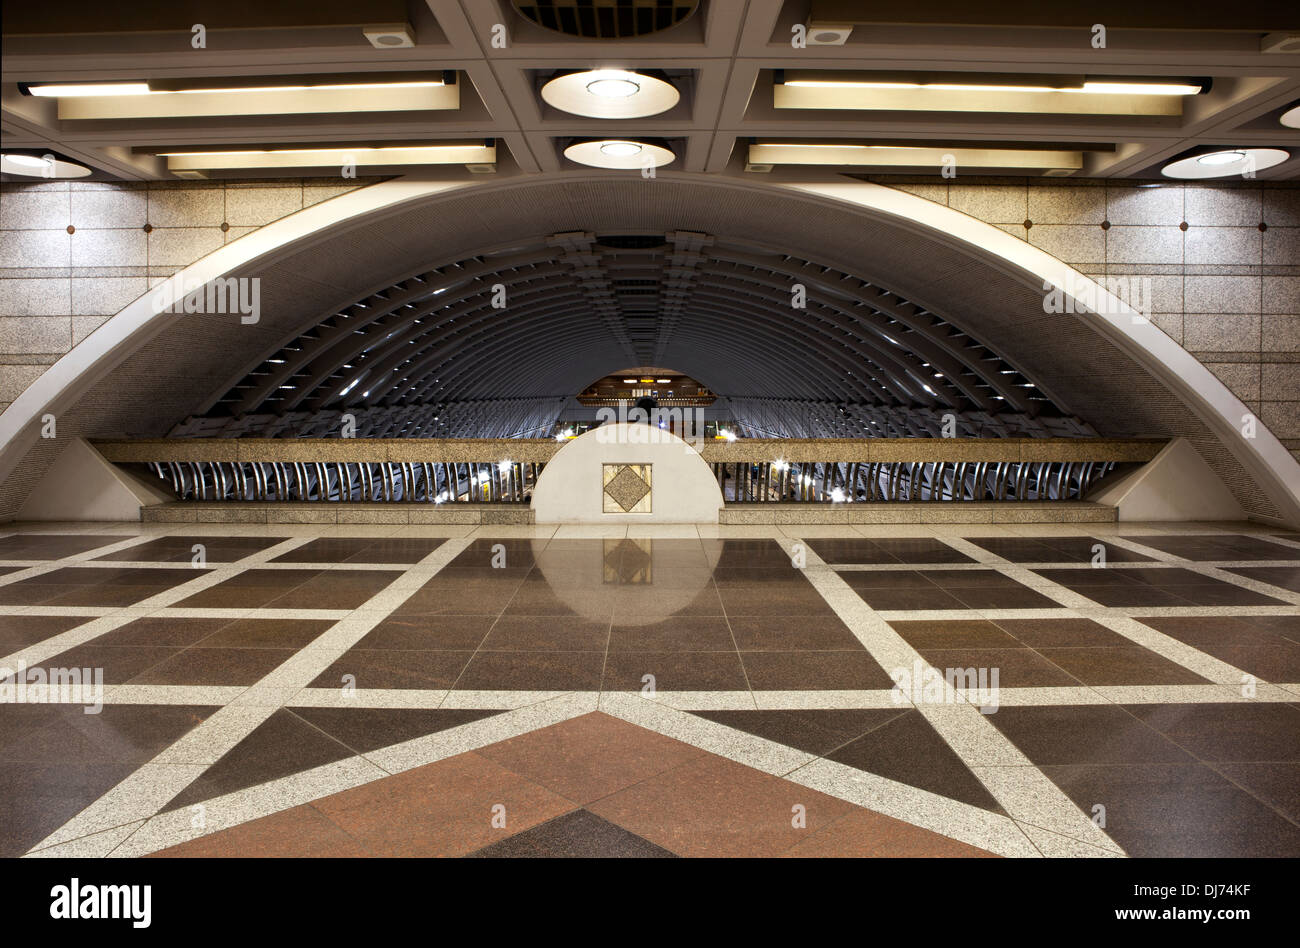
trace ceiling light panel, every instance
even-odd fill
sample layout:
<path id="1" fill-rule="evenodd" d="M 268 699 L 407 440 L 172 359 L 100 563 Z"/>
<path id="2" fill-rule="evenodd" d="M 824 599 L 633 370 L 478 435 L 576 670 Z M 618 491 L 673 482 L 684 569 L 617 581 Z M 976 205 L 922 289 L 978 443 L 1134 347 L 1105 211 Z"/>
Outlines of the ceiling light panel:
<path id="1" fill-rule="evenodd" d="M 92 174 L 92 169 L 79 163 L 66 160 L 50 154 L 37 155 L 21 153 L 4 153 L 0 158 L 0 172 L 30 177 L 50 179 L 63 179 L 84 177 Z"/>
<path id="2" fill-rule="evenodd" d="M 800 143 L 757 143 L 749 145 L 748 162 L 755 164 L 774 164 L 891 167 L 941 167 L 955 160 L 957 168 L 981 168 L 1043 170 L 1079 170 L 1082 166 L 1082 151 L 984 148 L 888 146 L 883 145 Z"/>
<path id="3" fill-rule="evenodd" d="M 670 164 L 676 157 L 670 148 L 657 143 L 620 139 L 602 139 L 574 143 L 565 148 L 564 154 L 569 160 L 589 166 L 614 170 L 629 170 L 660 167 Z"/>
<path id="4" fill-rule="evenodd" d="M 1291 154 L 1286 150 L 1274 148 L 1241 148 L 1237 149 L 1224 149 L 1176 160 L 1164 166 L 1161 170 L 1163 176 L 1178 179 L 1203 179 L 1237 177 L 1271 168 L 1289 159 Z"/>
<path id="5" fill-rule="evenodd" d="M 135 92 L 102 95 L 84 94 L 71 95 L 57 94 L 55 86 L 29 86 L 32 95 L 58 95 L 58 115 L 60 120 L 98 120 L 359 112 L 381 112 L 459 109 L 459 84 L 446 84 L 439 80 L 408 81 L 351 83 L 344 81 L 321 85 L 294 85 L 262 87 Z"/>
<path id="6" fill-rule="evenodd" d="M 169 172 L 205 170 L 320 167 L 352 165 L 359 167 L 453 164 L 483 164 L 496 162 L 496 146 L 479 143 L 445 143 L 425 146 L 304 148 L 295 149 L 186 151 L 182 152 L 160 152 L 158 156 L 167 158 Z"/>
<path id="7" fill-rule="evenodd" d="M 551 79 L 541 88 L 541 97 L 549 105 L 564 112 L 585 117 L 611 119 L 641 118 L 660 114 L 673 108 L 680 100 L 680 92 L 667 78 L 655 74 L 613 69 L 601 69 L 567 73 Z"/>
<path id="8" fill-rule="evenodd" d="M 917 79 L 909 77 L 821 71 L 790 71 L 774 84 L 774 107 L 781 109 L 815 109 L 885 111 L 983 112 L 1045 114 L 1175 116 L 1182 115 L 1182 98 L 1202 92 L 1203 85 L 1176 80 L 1170 82 L 1025 76 L 1022 82 L 1003 75 L 989 80 L 957 74 L 951 77 Z"/>

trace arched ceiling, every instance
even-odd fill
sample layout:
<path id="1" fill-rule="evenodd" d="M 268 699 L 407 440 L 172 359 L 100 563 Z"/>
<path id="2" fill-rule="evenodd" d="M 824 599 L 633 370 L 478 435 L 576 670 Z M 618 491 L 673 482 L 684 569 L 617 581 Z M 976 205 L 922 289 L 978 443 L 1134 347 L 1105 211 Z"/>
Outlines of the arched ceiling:
<path id="1" fill-rule="evenodd" d="M 883 435 L 934 431 L 946 405 L 960 410 L 969 434 L 1019 433 L 1007 420 L 1021 404 L 1039 420 L 1078 415 L 1101 436 L 1187 437 L 1252 513 L 1294 512 L 1293 461 L 1267 432 L 1248 444 L 1226 420 L 1245 409 L 1196 361 L 1149 325 L 1128 333 L 1093 314 L 1044 312 L 1043 265 L 1065 266 L 992 227 L 905 193 L 849 181 L 827 193 L 669 171 L 655 178 L 602 174 L 541 175 L 482 185 L 456 185 L 412 176 L 363 188 L 266 226 L 186 269 L 201 283 L 217 276 L 260 279 L 261 317 L 254 325 L 233 317 L 157 314 L 146 296 L 124 309 L 38 380 L 1 416 L 0 512 L 20 503 L 69 437 L 161 437 L 189 418 L 227 436 L 278 412 L 282 426 L 259 429 L 264 434 L 336 433 L 341 408 L 355 412 L 359 435 L 408 434 L 444 405 L 464 431 L 526 434 L 590 379 L 632 362 L 674 365 L 728 396 L 730 411 L 769 431 L 788 425 L 790 435 L 862 435 L 865 418 Z M 334 345 L 367 340 L 362 352 L 386 394 L 359 385 L 345 394 L 344 348 L 301 362 L 285 385 L 305 383 L 301 411 L 270 410 L 262 369 L 300 339 L 305 346 L 344 312 L 396 292 L 411 294 L 404 304 L 430 309 L 421 324 L 394 311 L 383 335 L 346 331 Z M 652 279 L 661 314 L 652 333 L 638 332 L 637 311 L 608 283 L 621 279 Z M 486 312 L 482 286 L 505 283 L 508 309 Z M 333 429 L 320 432 L 296 427 L 311 412 L 333 413 Z M 788 306 L 793 282 L 809 287 L 806 310 Z M 57 413 L 59 439 L 40 438 L 41 418 Z M 442 323 L 440 295 L 467 310 Z M 438 333 L 396 343 L 396 332 L 423 332 L 431 320 Z M 428 296 L 458 276 L 464 281 L 457 291 Z M 926 381 L 922 370 L 937 366 L 946 379 Z M 1019 396 L 995 416 L 983 408 Z M 651 276 L 635 276 L 658 253 Z M 511 419 L 496 432 L 482 421 Z"/>
<path id="2" fill-rule="evenodd" d="M 363 415 L 368 432 L 411 436 L 520 434 L 512 425 L 542 428 L 590 379 L 625 364 L 672 364 L 729 401 L 739 424 L 760 427 L 753 405 L 766 401 L 761 428 L 783 434 L 936 434 L 940 415 L 954 412 L 973 432 L 986 428 L 978 419 L 998 418 L 997 432 L 1024 434 L 1082 433 L 1090 430 L 1066 414 L 1011 362 L 938 314 L 873 281 L 750 239 L 678 230 L 661 233 L 564 232 L 523 239 L 419 270 L 344 306 L 321 313 L 304 332 L 273 352 L 215 400 L 202 417 L 189 419 L 174 433 L 325 434 L 343 411 Z M 808 403 L 828 406 L 823 424 L 811 423 L 802 413 Z M 536 407 L 520 414 L 505 407 L 522 402 Z M 464 409 L 494 402 L 493 413 Z"/>

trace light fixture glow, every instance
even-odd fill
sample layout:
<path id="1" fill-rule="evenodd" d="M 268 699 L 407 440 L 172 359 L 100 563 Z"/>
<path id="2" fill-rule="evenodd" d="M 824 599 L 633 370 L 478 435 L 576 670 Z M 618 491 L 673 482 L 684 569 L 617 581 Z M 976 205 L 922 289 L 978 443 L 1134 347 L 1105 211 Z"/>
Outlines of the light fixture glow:
<path id="1" fill-rule="evenodd" d="M 1300 104 L 1291 108 L 1280 116 L 1279 120 L 1282 125 L 1291 128 L 1300 128 Z"/>
<path id="2" fill-rule="evenodd" d="M 508 473 L 511 469 L 513 463 L 509 460 L 503 460 L 498 462 L 497 467 L 499 472 Z"/>
<path id="3" fill-rule="evenodd" d="M 159 157 L 167 157 L 169 171 L 257 168 L 325 167 L 339 165 L 368 166 L 492 163 L 496 161 L 496 145 L 462 143 L 443 143 L 419 146 L 401 146 L 214 150 L 210 151 L 158 152 Z"/>
<path id="4" fill-rule="evenodd" d="M 564 148 L 564 157 L 577 163 L 594 167 L 616 170 L 626 170 L 656 168 L 670 164 L 676 156 L 666 145 L 648 141 L 635 141 L 623 139 L 602 139 L 576 142 Z"/>
<path id="5" fill-rule="evenodd" d="M 1198 163 L 1205 165 L 1223 165 L 1236 163 L 1242 161 L 1245 157 L 1245 153 L 1238 151 L 1226 151 L 1197 156 Z"/>
<path id="6" fill-rule="evenodd" d="M 646 73 L 617 69 L 596 69 L 562 73 L 547 81 L 540 90 L 543 101 L 553 108 L 572 114 L 593 118 L 616 119 L 642 118 L 660 114 L 676 106 L 680 100 L 680 93 L 667 77 L 655 72 Z"/>
<path id="7" fill-rule="evenodd" d="M 1066 89 L 1061 91 L 1095 94 L 1186 96 L 1200 94 L 1202 86 L 1179 83 L 1155 83 L 1086 81 L 1082 89 Z"/>
<path id="8" fill-rule="evenodd" d="M 77 97 L 131 95 L 147 95 L 152 92 L 146 82 L 126 82 L 124 83 L 61 84 L 30 85 L 26 88 L 29 94 L 40 97 Z"/>
<path id="9" fill-rule="evenodd" d="M 829 165 L 894 167 L 942 167 L 954 159 L 959 167 L 1041 170 L 1076 170 L 1082 167 L 1082 151 L 1070 151 L 1004 148 L 979 148 L 873 145 L 852 143 L 788 143 L 771 142 L 750 144 L 747 161 L 754 164 Z"/>
<path id="10" fill-rule="evenodd" d="M 601 78 L 588 83 L 585 88 L 590 94 L 606 98 L 623 98 L 637 94 L 640 90 L 640 85 L 633 80 L 622 78 Z"/>
<path id="11" fill-rule="evenodd" d="M 629 157 L 639 154 L 642 150 L 642 145 L 636 142 L 624 141 L 612 141 L 601 144 L 600 151 L 603 154 L 615 157 Z"/>
<path id="12" fill-rule="evenodd" d="M 65 179 L 85 177 L 92 173 L 92 169 L 79 163 L 60 158 L 52 154 L 46 155 L 34 155 L 19 153 L 4 153 L 0 158 L 0 172 L 28 177 L 38 177 L 48 179 Z"/>
<path id="13" fill-rule="evenodd" d="M 1236 148 L 1187 157 L 1166 164 L 1160 171 L 1163 176 L 1177 179 L 1222 178 L 1240 175 L 1250 177 L 1256 173 L 1287 161 L 1292 156 L 1287 150 L 1276 148 Z"/>

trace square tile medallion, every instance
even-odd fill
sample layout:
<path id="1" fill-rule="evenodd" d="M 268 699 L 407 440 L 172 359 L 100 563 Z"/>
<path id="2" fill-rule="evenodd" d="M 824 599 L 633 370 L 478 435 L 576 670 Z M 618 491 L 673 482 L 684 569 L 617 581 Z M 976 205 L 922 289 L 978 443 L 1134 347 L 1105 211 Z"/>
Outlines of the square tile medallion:
<path id="1" fill-rule="evenodd" d="M 652 513 L 652 464 L 603 464 L 602 469 L 602 513 Z"/>

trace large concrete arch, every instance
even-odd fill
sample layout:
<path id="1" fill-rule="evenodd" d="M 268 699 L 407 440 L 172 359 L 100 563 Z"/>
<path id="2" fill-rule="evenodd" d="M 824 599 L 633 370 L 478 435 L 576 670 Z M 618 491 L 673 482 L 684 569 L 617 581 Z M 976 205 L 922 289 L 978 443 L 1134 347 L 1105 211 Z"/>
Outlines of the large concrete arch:
<path id="1" fill-rule="evenodd" d="M 247 326 L 236 317 L 157 314 L 149 294 L 130 304 L 48 370 L 0 415 L 0 515 L 11 515 L 69 436 L 159 436 L 244 378 L 258 363 L 328 315 L 408 277 L 433 261 L 464 260 L 490 246 L 506 253 L 543 235 L 583 232 L 659 234 L 682 231 L 742 238 L 836 270 L 898 294 L 979 340 L 1033 380 L 1055 403 L 1072 412 L 1086 405 L 1088 420 L 1100 434 L 1186 436 L 1252 514 L 1300 523 L 1300 466 L 1262 424 L 1251 439 L 1239 433 L 1246 407 L 1194 357 L 1077 271 L 991 225 L 904 192 L 857 180 L 833 185 L 759 184 L 750 179 L 662 173 L 656 179 L 581 173 L 520 178 L 482 185 L 451 184 L 411 177 L 380 183 L 299 212 L 237 240 L 180 272 L 179 280 L 201 283 L 219 276 L 261 278 L 262 319 Z M 1044 286 L 1088 287 L 1107 303 L 1104 315 L 1043 312 Z M 614 368 L 609 347 L 594 340 L 573 348 L 575 379 Z M 58 439 L 40 438 L 41 418 L 53 414 L 58 422 Z M 711 366 L 698 362 L 680 368 L 705 379 Z"/>

